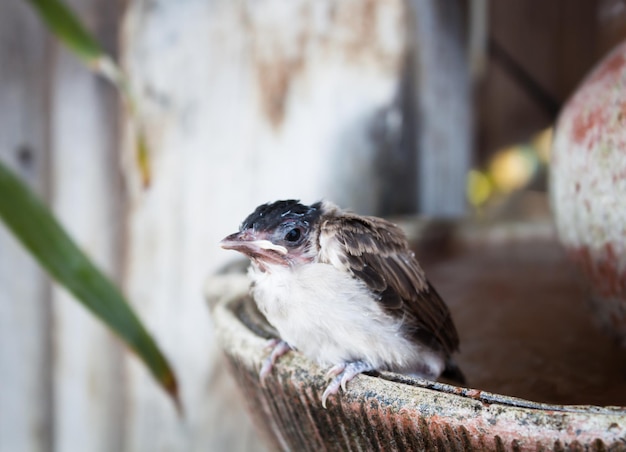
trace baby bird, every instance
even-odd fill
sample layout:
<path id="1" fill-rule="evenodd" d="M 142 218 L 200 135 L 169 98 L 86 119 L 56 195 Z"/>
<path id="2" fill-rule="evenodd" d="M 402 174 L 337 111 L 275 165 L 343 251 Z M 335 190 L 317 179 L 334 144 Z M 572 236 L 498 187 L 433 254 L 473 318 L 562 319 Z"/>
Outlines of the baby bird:
<path id="1" fill-rule="evenodd" d="M 451 359 L 452 353 L 458 350 L 459 339 L 448 308 L 429 282 L 410 248 L 403 232 L 395 225 L 381 218 L 357 215 L 343 210 L 326 201 L 305 206 L 296 200 L 285 200 L 261 205 L 243 221 L 238 232 L 230 235 L 221 241 L 222 248 L 239 251 L 251 260 L 249 275 L 252 281 L 251 292 L 260 310 L 282 338 L 272 342 L 273 350 L 262 366 L 260 377 L 264 379 L 280 356 L 294 348 L 322 366 L 331 367 L 327 375 L 333 378 L 321 397 L 325 408 L 326 400 L 359 373 L 377 370 L 389 370 L 435 380 L 444 372 L 463 383 L 463 376 Z"/>

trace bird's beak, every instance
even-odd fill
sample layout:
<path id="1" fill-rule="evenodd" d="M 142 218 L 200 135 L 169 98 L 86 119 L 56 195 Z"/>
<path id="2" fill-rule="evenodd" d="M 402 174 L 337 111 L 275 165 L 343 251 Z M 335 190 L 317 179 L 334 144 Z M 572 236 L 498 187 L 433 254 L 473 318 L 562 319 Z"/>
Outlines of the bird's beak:
<path id="1" fill-rule="evenodd" d="M 275 244 L 249 229 L 229 235 L 220 242 L 221 248 L 234 250 L 242 253 L 253 259 L 257 259 L 277 263 L 284 263 L 283 257 L 289 252 L 285 247 Z"/>

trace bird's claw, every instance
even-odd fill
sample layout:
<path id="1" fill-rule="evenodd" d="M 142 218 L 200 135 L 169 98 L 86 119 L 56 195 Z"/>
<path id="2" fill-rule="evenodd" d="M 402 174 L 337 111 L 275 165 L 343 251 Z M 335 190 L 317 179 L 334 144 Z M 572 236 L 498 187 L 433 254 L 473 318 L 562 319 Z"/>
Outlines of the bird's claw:
<path id="1" fill-rule="evenodd" d="M 339 389 L 340 385 L 341 377 L 337 375 L 326 388 L 322 396 L 322 404 L 323 408 L 327 409 L 326 402 L 326 401 L 329 396 L 337 393 Z"/>
<path id="2" fill-rule="evenodd" d="M 266 350 L 272 349 L 270 355 L 264 360 L 259 372 L 259 376 L 261 384 L 263 385 L 266 377 L 270 374 L 273 367 L 278 358 L 285 354 L 292 349 L 291 346 L 284 341 L 279 339 L 272 339 L 267 342 L 264 348 Z"/>
<path id="3" fill-rule="evenodd" d="M 330 368 L 326 374 L 326 378 L 333 378 L 337 376 L 342 373 L 345 369 L 347 364 L 345 363 L 339 363 L 341 364 L 337 364 Z"/>
<path id="4" fill-rule="evenodd" d="M 269 351 L 274 349 L 281 341 L 281 339 L 276 338 L 272 338 L 267 340 L 263 348 L 264 351 Z"/>
<path id="5" fill-rule="evenodd" d="M 369 363 L 362 361 L 355 361 L 357 362 L 345 363 L 341 363 L 334 366 L 327 372 L 326 377 L 334 377 L 326 388 L 322 396 L 322 406 L 326 409 L 326 401 L 329 396 L 338 393 L 340 387 L 345 393 L 347 383 L 361 373 L 374 370 L 374 367 Z"/>

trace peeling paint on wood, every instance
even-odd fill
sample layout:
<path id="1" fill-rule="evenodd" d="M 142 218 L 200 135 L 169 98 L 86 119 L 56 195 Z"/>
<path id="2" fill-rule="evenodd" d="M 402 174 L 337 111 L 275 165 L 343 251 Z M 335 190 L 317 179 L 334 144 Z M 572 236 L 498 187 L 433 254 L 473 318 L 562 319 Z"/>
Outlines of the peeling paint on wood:
<path id="1" fill-rule="evenodd" d="M 269 2 L 265 5 L 242 4 L 240 13 L 242 28 L 245 32 L 245 39 L 257 82 L 257 90 L 263 114 L 275 129 L 279 129 L 286 113 L 293 84 L 306 85 L 319 66 L 341 64 L 368 67 L 376 71 L 386 70 L 393 74 L 399 71 L 404 42 L 403 5 L 396 0 L 376 1 L 350 0 L 342 2 L 322 1 L 316 2 L 296 1 L 289 4 Z"/>

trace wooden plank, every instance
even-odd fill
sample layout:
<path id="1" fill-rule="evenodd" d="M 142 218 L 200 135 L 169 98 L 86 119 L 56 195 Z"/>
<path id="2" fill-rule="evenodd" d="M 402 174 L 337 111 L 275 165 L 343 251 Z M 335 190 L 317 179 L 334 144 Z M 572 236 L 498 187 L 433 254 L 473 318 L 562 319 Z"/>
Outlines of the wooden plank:
<path id="1" fill-rule="evenodd" d="M 251 437 L 246 416 L 227 382 L 213 337 L 209 314 L 200 293 L 205 278 L 235 256 L 219 249 L 217 242 L 233 230 L 257 204 L 279 198 L 300 198 L 307 203 L 325 197 L 363 213 L 379 212 L 382 187 L 397 181 L 381 180 L 378 169 L 390 147 L 381 142 L 380 136 L 394 144 L 399 138 L 397 115 L 400 81 L 405 51 L 403 2 L 399 0 L 373 1 L 265 1 L 256 2 L 221 1 L 161 2 L 156 9 L 147 2 L 132 2 L 127 20 L 123 52 L 136 89 L 142 95 L 140 107 L 148 121 L 154 181 L 148 190 L 135 189 L 131 202 L 128 258 L 128 293 L 174 363 L 180 377 L 186 416 L 184 424 L 177 419 L 173 407 L 144 372 L 131 362 L 127 450 L 248 450 L 262 447 Z M 129 175 L 136 181 L 136 168 L 129 166 Z"/>
<path id="2" fill-rule="evenodd" d="M 464 23 L 461 1 L 412 0 L 410 21 L 412 25 L 413 53 L 413 69 L 410 73 L 414 87 L 416 110 L 413 122 L 418 152 L 417 167 L 417 211 L 424 214 L 442 216 L 462 216 L 466 211 L 466 179 L 472 155 L 472 116 L 470 80 L 464 35 Z"/>
<path id="3" fill-rule="evenodd" d="M 604 6 L 610 6 L 610 2 L 600 2 L 596 0 L 561 0 L 543 3 L 529 2 L 522 0 L 510 0 L 506 2 L 491 1 L 489 13 L 492 39 L 507 56 L 512 60 L 558 105 L 562 105 L 580 82 L 586 73 L 602 55 L 601 47 L 602 39 L 611 28 L 609 23 L 602 21 Z M 530 136 L 551 125 L 555 121 L 556 114 L 529 91 L 528 87 L 521 83 L 499 58 L 491 57 L 477 95 L 477 134 L 480 153 L 479 160 L 484 161 L 497 150 L 517 142 L 528 140 Z M 617 22 L 624 22 L 618 13 Z"/>
<path id="4" fill-rule="evenodd" d="M 117 94 L 111 86 L 88 71 L 72 54 L 56 46 L 52 80 L 51 143 L 53 154 L 51 173 L 54 211 L 72 236 L 100 267 L 115 279 L 120 276 L 120 244 L 123 221 L 121 206 L 117 121 L 118 115 Z M 54 374 L 54 435 L 56 450 L 112 451 L 121 449 L 123 429 L 123 405 L 124 385 L 121 367 L 121 345 L 100 322 L 61 289 L 55 289 L 53 293 L 55 357 Z M 102 38 L 115 41 L 117 5 L 97 0 L 69 2 L 86 26 Z"/>
<path id="5" fill-rule="evenodd" d="M 50 425 L 51 404 L 49 284 L 42 271 L 6 229 L 0 223 L 0 337 L 0 372 L 3 388 L 0 392 L 0 451 L 50 451 L 52 436 Z M 44 31 L 25 2 L 8 2 L 3 4 L 0 16 L 0 160 L 11 167 L 37 192 L 45 197 L 47 192 L 47 154 L 48 150 L 47 95 L 48 69 L 47 58 L 48 42 Z"/>

